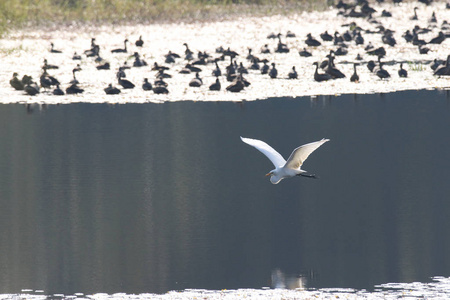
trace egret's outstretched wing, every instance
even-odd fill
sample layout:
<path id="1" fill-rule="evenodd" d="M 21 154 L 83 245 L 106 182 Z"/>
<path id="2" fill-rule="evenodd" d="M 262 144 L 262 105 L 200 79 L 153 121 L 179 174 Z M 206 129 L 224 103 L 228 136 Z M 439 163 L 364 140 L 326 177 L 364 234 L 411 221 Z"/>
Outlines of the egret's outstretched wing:
<path id="1" fill-rule="evenodd" d="M 322 140 L 306 144 L 299 147 L 295 149 L 294 150 L 291 154 L 285 165 L 285 167 L 293 169 L 299 169 L 310 154 L 323 144 L 328 141 L 330 140 L 328 139 L 322 139 Z"/>
<path id="2" fill-rule="evenodd" d="M 279 153 L 266 143 L 262 141 L 254 139 L 240 137 L 243 142 L 248 144 L 254 147 L 265 155 L 269 158 L 276 168 L 285 165 L 286 162 L 284 158 Z"/>

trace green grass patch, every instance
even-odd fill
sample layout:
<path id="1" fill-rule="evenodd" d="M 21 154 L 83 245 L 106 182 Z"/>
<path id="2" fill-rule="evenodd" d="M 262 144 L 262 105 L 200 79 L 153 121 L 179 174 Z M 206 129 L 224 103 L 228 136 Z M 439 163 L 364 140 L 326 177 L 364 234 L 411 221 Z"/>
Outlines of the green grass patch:
<path id="1" fill-rule="evenodd" d="M 23 46 L 21 44 L 20 46 L 11 48 L 0 48 L 0 55 L 4 55 L 7 56 L 15 53 L 24 50 Z"/>
<path id="2" fill-rule="evenodd" d="M 227 19 L 244 15 L 258 15 L 285 14 L 302 11 L 321 10 L 330 5 L 329 0 L 302 0 L 298 1 L 290 0 L 9 0 L 0 2 L 0 36 L 9 30 L 24 27 L 42 26 L 58 24 L 66 24 L 74 22 L 81 23 L 99 24 L 110 23 L 116 24 L 121 23 L 146 23 L 206 21 Z"/>
<path id="3" fill-rule="evenodd" d="M 425 69 L 424 65 L 421 63 L 408 62 L 409 69 L 412 71 L 424 71 Z"/>

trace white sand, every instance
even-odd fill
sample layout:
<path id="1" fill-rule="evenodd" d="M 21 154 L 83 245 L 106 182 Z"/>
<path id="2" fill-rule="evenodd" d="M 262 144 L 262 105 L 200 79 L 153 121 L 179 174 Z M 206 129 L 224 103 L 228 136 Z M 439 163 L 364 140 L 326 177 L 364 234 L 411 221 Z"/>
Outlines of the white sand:
<path id="1" fill-rule="evenodd" d="M 314 55 L 308 58 L 300 57 L 298 51 L 305 47 L 306 34 L 310 33 L 321 41 L 318 35 L 326 30 L 332 34 L 336 31 L 343 33 L 349 28 L 341 25 L 354 21 L 365 30 L 377 30 L 375 25 L 364 19 L 337 17 L 337 10 L 331 8 L 327 11 L 284 16 L 280 15 L 260 18 L 244 18 L 236 20 L 210 23 L 119 26 L 105 26 L 97 28 L 81 29 L 76 26 L 48 32 L 27 30 L 13 32 L 0 41 L 0 54 L 2 65 L 0 72 L 0 103 L 33 102 L 51 104 L 81 102 L 138 103 L 188 100 L 201 101 L 234 101 L 264 99 L 271 97 L 292 97 L 322 95 L 382 93 L 404 90 L 427 89 L 445 89 L 450 87 L 450 78 L 436 78 L 427 63 L 436 58 L 445 59 L 450 52 L 450 38 L 439 45 L 427 45 L 432 50 L 426 55 L 420 55 L 417 48 L 403 39 L 402 34 L 416 25 L 432 28 L 431 32 L 419 36 L 427 41 L 436 36 L 443 20 L 450 20 L 450 10 L 446 9 L 444 1 L 427 6 L 416 1 L 395 6 L 391 4 L 373 5 L 377 10 L 374 16 L 382 22 L 385 27 L 395 31 L 396 47 L 391 47 L 382 43 L 380 34 L 363 34 L 365 45 L 359 45 L 349 42 L 349 55 L 337 57 L 335 63 L 347 78 L 318 83 L 313 80 L 313 61 L 322 61 L 331 49 L 337 49 L 331 42 L 324 42 L 316 49 L 307 47 Z M 211 74 L 214 65 L 203 66 L 202 76 L 204 84 L 200 89 L 187 86 L 194 74 L 183 75 L 177 73 L 187 62 L 179 58 L 168 72 L 174 76 L 168 80 L 170 94 L 159 95 L 141 90 L 141 84 L 145 76 L 153 83 L 156 73 L 150 69 L 154 62 L 164 65 L 164 56 L 169 50 L 184 55 L 184 42 L 188 43 L 190 48 L 196 55 L 198 51 L 205 51 L 216 57 L 215 49 L 220 46 L 229 47 L 240 54 L 237 60 L 247 66 L 251 65 L 245 58 L 250 47 L 254 55 L 276 63 L 279 74 L 279 79 L 272 79 L 254 70 L 244 77 L 251 82 L 250 86 L 240 93 L 230 93 L 224 89 L 229 83 L 221 76 L 222 90 L 218 92 L 210 92 L 207 87 L 216 80 Z M 91 37 L 95 37 L 101 48 L 101 56 L 111 62 L 111 71 L 97 71 L 93 59 L 84 57 L 81 63 L 82 70 L 77 77 L 85 91 L 82 95 L 53 96 L 49 93 L 42 93 L 36 96 L 29 96 L 13 88 L 8 84 L 13 72 L 31 75 L 38 80 L 45 57 L 49 63 L 59 65 L 61 69 L 48 71 L 61 82 L 64 90 L 72 78 L 72 70 L 78 62 L 71 59 L 74 52 L 80 53 L 89 48 Z M 375 47 L 384 46 L 388 54 L 383 60 L 389 62 L 405 62 L 404 67 L 409 73 L 409 78 L 398 78 L 398 64 L 384 66 L 392 76 L 387 80 L 381 80 L 366 69 L 365 62 L 376 57 L 365 54 L 364 48 L 370 40 Z M 137 85 L 134 90 L 122 90 L 122 94 L 114 96 L 106 95 L 103 90 L 109 83 L 117 84 L 115 75 L 118 68 L 134 51 L 138 51 L 150 66 L 126 70 L 127 78 Z M 267 35 L 272 32 L 285 34 L 289 30 L 296 34 L 296 38 L 281 38 L 291 50 L 288 54 L 273 53 L 278 40 L 266 39 Z M 363 57 L 362 65 L 358 67 L 360 83 L 351 83 L 352 65 L 358 53 Z M 122 47 L 125 37 L 132 41 L 128 54 L 111 54 L 110 49 Z M 299 76 L 297 80 L 285 79 L 292 66 L 296 66 Z M 134 43 L 141 34 L 145 42 L 143 49 L 135 48 Z M 269 44 L 272 54 L 260 54 L 259 50 L 263 44 Z M 49 52 L 50 42 L 54 43 L 56 48 L 62 50 L 64 54 L 53 54 Z M 438 20 L 437 27 L 430 26 L 428 21 L 434 11 Z M 415 6 L 419 7 L 419 21 L 410 21 Z M 393 14 L 392 18 L 379 17 L 384 8 Z M 220 63 L 223 74 L 229 62 L 225 61 Z M 127 64 L 132 65 L 134 59 L 129 59 Z"/>

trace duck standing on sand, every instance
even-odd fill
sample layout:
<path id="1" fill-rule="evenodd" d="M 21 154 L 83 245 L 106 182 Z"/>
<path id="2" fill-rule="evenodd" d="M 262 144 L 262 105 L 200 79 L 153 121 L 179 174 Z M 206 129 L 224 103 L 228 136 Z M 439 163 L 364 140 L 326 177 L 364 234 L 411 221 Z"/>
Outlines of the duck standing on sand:
<path id="1" fill-rule="evenodd" d="M 78 72 L 82 70 L 79 64 L 72 70 L 73 78 L 70 82 L 70 84 L 78 84 L 79 82 L 76 77 L 76 72 Z"/>
<path id="2" fill-rule="evenodd" d="M 354 63 L 353 66 L 354 71 L 351 77 L 350 76 L 350 81 L 353 82 L 359 82 L 359 77 L 356 70 L 357 63 Z"/>
<path id="3" fill-rule="evenodd" d="M 132 89 L 136 86 L 133 83 L 126 79 L 121 79 L 126 77 L 126 75 L 122 67 L 120 67 L 118 73 L 117 72 L 118 83 L 125 89 Z"/>
<path id="4" fill-rule="evenodd" d="M 278 38 L 278 42 L 277 47 L 275 51 L 275 52 L 280 53 L 288 53 L 290 51 L 287 45 L 281 42 L 281 34 L 280 32 L 277 36 Z"/>
<path id="5" fill-rule="evenodd" d="M 437 36 L 431 39 L 428 43 L 431 44 L 440 44 L 446 39 L 446 35 L 441 31 L 440 31 Z"/>
<path id="6" fill-rule="evenodd" d="M 56 86 L 60 84 L 60 83 L 55 77 L 51 76 L 46 72 L 48 71 L 44 69 L 44 70 L 41 76 L 40 77 L 40 81 L 41 87 L 45 88 L 43 89 L 49 88 L 52 86 Z"/>
<path id="7" fill-rule="evenodd" d="M 418 20 L 417 12 L 418 8 L 419 7 L 414 7 L 414 13 L 412 17 L 410 17 L 410 20 Z"/>
<path id="8" fill-rule="evenodd" d="M 53 95 L 59 95 L 57 96 L 65 95 L 64 91 L 60 88 L 59 83 L 56 88 L 53 91 Z"/>
<path id="9" fill-rule="evenodd" d="M 331 79 L 334 78 L 330 75 L 326 73 L 320 74 L 322 73 L 318 73 L 318 69 L 319 63 L 317 62 L 315 62 L 312 64 L 316 66 L 314 76 L 314 80 L 318 82 L 326 81 Z"/>
<path id="10" fill-rule="evenodd" d="M 331 35 L 326 31 L 322 33 L 321 32 L 320 36 L 323 41 L 331 41 L 333 40 L 333 36 Z"/>
<path id="11" fill-rule="evenodd" d="M 74 55 L 72 56 L 72 60 L 81 60 L 82 59 L 81 55 L 77 54 L 77 52 L 74 52 Z"/>
<path id="12" fill-rule="evenodd" d="M 390 75 L 388 71 L 384 69 L 383 68 L 383 64 L 385 63 L 379 62 L 379 66 L 378 67 L 374 69 L 374 73 L 381 79 L 385 79 L 390 78 Z"/>
<path id="13" fill-rule="evenodd" d="M 328 55 L 328 59 L 329 58 L 327 67 L 325 69 L 325 73 L 329 74 L 333 79 L 340 78 L 345 78 L 346 76 L 338 69 L 336 67 L 334 63 L 334 55 L 333 57 L 331 53 Z"/>
<path id="14" fill-rule="evenodd" d="M 120 48 L 111 50 L 112 53 L 127 53 L 127 47 L 128 39 L 125 39 L 124 42 L 124 48 Z"/>
<path id="15" fill-rule="evenodd" d="M 216 79 L 215 83 L 214 83 L 209 86 L 209 90 L 214 91 L 220 91 L 221 87 L 221 85 L 218 77 L 216 77 Z"/>
<path id="16" fill-rule="evenodd" d="M 245 84 L 242 79 L 242 75 L 240 73 L 230 85 L 226 87 L 226 90 L 232 92 L 236 93 L 241 91 L 244 89 L 245 85 Z"/>
<path id="17" fill-rule="evenodd" d="M 203 83 L 202 79 L 199 77 L 199 73 L 197 72 L 195 77 L 190 81 L 189 86 L 194 87 L 201 87 L 199 86 L 203 85 Z"/>
<path id="18" fill-rule="evenodd" d="M 304 47 L 303 50 L 299 51 L 299 55 L 302 57 L 308 57 L 312 56 L 311 52 L 307 51 Z"/>
<path id="19" fill-rule="evenodd" d="M 185 60 L 191 61 L 192 59 L 193 61 L 193 55 L 194 53 L 190 50 L 188 45 L 187 43 L 183 43 L 183 45 L 184 45 L 186 49 L 185 50 Z"/>
<path id="20" fill-rule="evenodd" d="M 270 53 L 270 48 L 269 50 L 268 44 L 266 44 L 262 46 L 260 51 L 262 54 L 266 54 Z"/>
<path id="21" fill-rule="evenodd" d="M 44 65 L 42 67 L 43 70 L 54 69 L 59 69 L 59 66 L 53 65 L 52 64 L 48 64 L 48 63 L 47 59 L 44 59 Z"/>
<path id="22" fill-rule="evenodd" d="M 52 41 L 51 46 L 50 52 L 53 53 L 57 53 L 58 54 L 63 52 L 60 50 L 55 49 L 54 46 L 53 42 Z"/>
<path id="23" fill-rule="evenodd" d="M 214 61 L 215 65 L 215 69 L 213 69 L 212 74 L 212 75 L 217 77 L 222 75 L 222 73 L 220 67 L 219 68 L 217 60 Z"/>
<path id="24" fill-rule="evenodd" d="M 263 66 L 261 68 L 261 73 L 262 75 L 267 74 L 268 74 L 270 68 L 268 64 L 267 66 L 267 60 L 264 60 L 263 62 Z"/>
<path id="25" fill-rule="evenodd" d="M 404 69 L 403 68 L 403 63 L 400 63 L 400 70 L 399 68 L 398 73 L 399 77 L 406 78 L 408 75 L 407 71 Z"/>
<path id="26" fill-rule="evenodd" d="M 308 46 L 317 47 L 321 45 L 321 43 L 319 41 L 312 37 L 311 33 L 308 33 L 307 36 L 307 40 L 306 38 L 305 42 Z"/>
<path id="27" fill-rule="evenodd" d="M 380 57 L 384 57 L 386 55 L 386 51 L 384 47 L 380 47 L 372 50 L 367 51 L 367 54 L 372 55 L 374 55 Z"/>
<path id="28" fill-rule="evenodd" d="M 133 63 L 133 67 L 141 67 L 146 66 L 148 65 L 146 61 L 143 58 L 142 60 L 138 52 L 134 52 L 133 56 L 134 56 L 135 59 Z"/>
<path id="29" fill-rule="evenodd" d="M 147 78 L 144 78 L 144 83 L 142 85 L 143 90 L 149 91 L 147 90 L 152 90 L 152 86 L 150 82 L 149 82 Z"/>
<path id="30" fill-rule="evenodd" d="M 169 92 L 166 86 L 162 85 L 155 85 L 153 89 L 153 92 L 156 94 L 168 94 Z"/>
<path id="31" fill-rule="evenodd" d="M 173 53 L 169 50 L 169 51 L 165 56 L 165 63 L 175 63 L 176 58 L 180 58 L 179 54 Z"/>
<path id="32" fill-rule="evenodd" d="M 288 78 L 291 79 L 296 79 L 298 78 L 298 74 L 296 70 L 295 71 L 295 66 L 293 66 L 291 71 L 288 74 Z"/>
<path id="33" fill-rule="evenodd" d="M 83 93 L 84 91 L 84 89 L 80 88 L 77 84 L 73 84 L 67 88 L 66 91 L 67 94 L 76 94 Z"/>
<path id="34" fill-rule="evenodd" d="M 142 34 L 137 41 L 136 39 L 135 45 L 138 47 L 142 47 L 144 43 L 144 41 L 142 39 Z"/>
<path id="35" fill-rule="evenodd" d="M 272 67 L 269 72 L 269 76 L 273 79 L 277 78 L 278 72 L 275 66 L 275 63 L 272 63 Z"/>
<path id="36" fill-rule="evenodd" d="M 29 81 L 31 82 L 29 82 L 25 85 L 24 90 L 26 93 L 27 94 L 33 96 L 39 93 L 40 93 L 40 89 L 38 85 L 32 80 Z"/>
<path id="37" fill-rule="evenodd" d="M 438 76 L 446 76 L 450 75 L 450 55 L 448 55 L 447 58 L 446 62 L 443 64 L 438 66 L 435 70 L 433 74 L 433 75 Z"/>
<path id="38" fill-rule="evenodd" d="M 16 90 L 24 90 L 25 85 L 18 77 L 18 73 L 14 71 L 13 76 L 10 81 L 10 85 Z"/>
<path id="39" fill-rule="evenodd" d="M 109 84 L 104 90 L 106 94 L 111 95 L 119 94 L 121 92 L 120 89 L 119 89 L 115 87 L 111 85 L 113 84 Z"/>

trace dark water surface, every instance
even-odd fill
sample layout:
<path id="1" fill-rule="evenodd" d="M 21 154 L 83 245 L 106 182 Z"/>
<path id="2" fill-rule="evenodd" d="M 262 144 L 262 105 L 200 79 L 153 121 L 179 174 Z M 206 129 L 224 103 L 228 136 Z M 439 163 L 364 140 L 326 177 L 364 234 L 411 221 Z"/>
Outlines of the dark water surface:
<path id="1" fill-rule="evenodd" d="M 47 293 L 146 292 L 161 293 L 174 289 L 197 288 L 213 289 L 258 288 L 270 285 L 271 274 L 276 270 L 292 275 L 306 275 L 308 287 L 337 287 L 372 288 L 376 284 L 391 282 L 428 281 L 430 276 L 450 276 L 450 102 L 446 94 L 433 91 L 416 91 L 391 94 L 267 100 L 240 104 L 228 103 L 183 102 L 160 104 L 129 104 L 125 105 L 85 104 L 51 106 L 29 113 L 24 105 L 0 105 L 0 293 L 18 293 L 22 288 L 41 289 Z M 264 175 L 273 168 L 270 161 L 256 150 L 241 142 L 239 136 L 263 139 L 286 157 L 296 146 L 323 138 L 332 139 L 311 155 L 303 168 L 320 176 L 319 180 L 297 177 L 272 185 Z"/>

